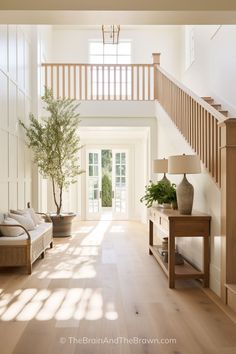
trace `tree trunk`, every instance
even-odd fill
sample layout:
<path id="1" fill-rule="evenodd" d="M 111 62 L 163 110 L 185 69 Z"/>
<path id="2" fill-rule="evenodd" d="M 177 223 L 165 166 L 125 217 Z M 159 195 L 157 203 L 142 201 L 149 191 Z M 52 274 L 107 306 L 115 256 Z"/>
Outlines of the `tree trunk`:
<path id="1" fill-rule="evenodd" d="M 60 190 L 60 199 L 58 200 L 60 200 L 59 204 L 59 208 L 58 209 L 59 211 L 58 216 L 60 214 L 62 206 L 62 192 L 63 190 L 62 185 L 59 190 Z"/>
<path id="2" fill-rule="evenodd" d="M 54 202 L 56 206 L 57 210 L 57 215 L 61 214 L 60 213 L 61 207 L 61 205 L 58 205 L 56 197 L 55 183 L 53 177 L 52 179 L 53 193 Z"/>

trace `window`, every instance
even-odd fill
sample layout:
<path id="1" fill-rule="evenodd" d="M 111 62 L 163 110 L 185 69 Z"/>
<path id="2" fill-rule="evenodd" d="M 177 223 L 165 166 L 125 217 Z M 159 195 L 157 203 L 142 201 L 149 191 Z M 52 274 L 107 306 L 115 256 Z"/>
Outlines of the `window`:
<path id="1" fill-rule="evenodd" d="M 96 41 L 91 41 L 89 45 L 89 58 L 90 64 L 96 64 L 92 69 L 92 91 L 94 96 L 107 99 L 108 95 L 111 98 L 119 95 L 121 100 L 131 96 L 131 67 L 125 65 L 127 64 L 131 64 L 131 41 L 127 41 L 121 42 L 117 45 L 111 44 L 104 44 L 101 42 Z M 120 63 L 120 66 L 116 67 L 114 66 Z M 105 65 L 105 67 L 99 67 L 99 65 Z"/>
<path id="2" fill-rule="evenodd" d="M 105 45 L 101 42 L 96 41 L 98 42 L 90 42 L 89 47 L 89 59 L 90 63 L 95 64 L 131 64 L 131 41 L 125 41 L 121 42 L 117 45 L 111 44 L 105 44 Z"/>

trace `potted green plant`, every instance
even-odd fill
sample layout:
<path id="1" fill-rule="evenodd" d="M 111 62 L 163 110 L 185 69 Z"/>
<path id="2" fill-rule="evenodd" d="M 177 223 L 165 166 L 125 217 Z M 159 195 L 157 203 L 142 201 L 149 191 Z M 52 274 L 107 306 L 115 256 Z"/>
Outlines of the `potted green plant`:
<path id="1" fill-rule="evenodd" d="M 176 188 L 175 184 L 171 184 L 170 182 L 165 180 L 162 180 L 154 184 L 151 180 L 150 183 L 146 186 L 145 187 L 145 194 L 140 200 L 140 201 L 145 203 L 145 204 L 149 209 L 153 204 L 153 203 L 157 201 L 159 205 L 163 205 L 165 206 L 166 204 L 170 205 L 171 203 L 173 208 L 176 208 L 177 199 L 176 196 Z"/>
<path id="2" fill-rule="evenodd" d="M 72 221 L 76 215 L 73 213 L 62 213 L 63 193 L 71 184 L 76 182 L 79 175 L 83 172 L 80 168 L 78 154 L 81 147 L 78 133 L 79 123 L 78 103 L 71 99 L 65 98 L 54 98 L 51 90 L 45 87 L 45 93 L 42 99 L 45 104 L 45 109 L 48 113 L 47 118 L 36 119 L 34 115 L 30 113 L 30 123 L 28 128 L 24 123 L 20 121 L 20 125 L 24 128 L 26 135 L 28 147 L 32 149 L 35 163 L 36 163 L 42 176 L 51 180 L 53 192 L 53 198 L 56 208 L 56 214 L 50 214 L 53 224 L 53 232 L 54 236 L 71 236 L 71 227 Z"/>

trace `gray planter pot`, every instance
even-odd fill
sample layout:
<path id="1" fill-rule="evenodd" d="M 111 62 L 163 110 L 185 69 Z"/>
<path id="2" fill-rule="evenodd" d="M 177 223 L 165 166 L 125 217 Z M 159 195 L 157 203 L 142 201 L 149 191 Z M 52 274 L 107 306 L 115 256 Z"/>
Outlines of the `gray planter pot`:
<path id="1" fill-rule="evenodd" d="M 65 214 L 59 215 L 51 214 L 50 217 L 52 221 L 53 225 L 53 237 L 68 237 L 72 235 L 72 224 L 73 220 L 76 216 L 76 214 L 72 213 L 67 213 L 69 214 Z"/>

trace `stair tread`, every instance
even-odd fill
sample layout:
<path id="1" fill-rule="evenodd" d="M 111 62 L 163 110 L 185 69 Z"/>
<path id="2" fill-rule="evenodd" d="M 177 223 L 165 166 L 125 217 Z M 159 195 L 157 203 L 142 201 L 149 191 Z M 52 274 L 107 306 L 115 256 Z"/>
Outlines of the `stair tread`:
<path id="1" fill-rule="evenodd" d="M 209 104 L 213 104 L 214 103 L 214 99 L 210 97 L 202 97 L 203 100 Z"/>
<path id="2" fill-rule="evenodd" d="M 220 113 L 226 116 L 228 116 L 228 111 L 226 110 L 219 110 Z"/>
<path id="3" fill-rule="evenodd" d="M 211 99 L 213 98 L 209 96 L 203 96 L 202 99 L 206 100 Z"/>
<path id="4" fill-rule="evenodd" d="M 221 107 L 221 104 L 218 104 L 214 103 L 212 104 L 211 105 L 211 106 L 216 107 Z"/>
<path id="5" fill-rule="evenodd" d="M 230 290 L 236 295 L 236 284 L 225 284 L 226 287 Z"/>

